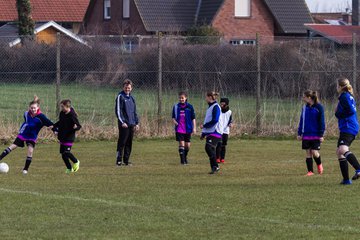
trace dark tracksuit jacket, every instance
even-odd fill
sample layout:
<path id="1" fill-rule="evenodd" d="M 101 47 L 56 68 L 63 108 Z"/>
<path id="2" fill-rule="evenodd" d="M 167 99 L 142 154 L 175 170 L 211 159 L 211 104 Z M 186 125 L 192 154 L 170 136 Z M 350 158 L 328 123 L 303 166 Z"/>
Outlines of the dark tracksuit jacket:
<path id="1" fill-rule="evenodd" d="M 118 95 L 116 99 L 115 108 L 115 112 L 118 120 L 121 124 L 125 123 L 130 127 L 135 126 L 139 124 L 139 121 L 137 113 L 135 100 L 132 95 L 127 96 L 123 91 L 118 94 Z"/>
<path id="2" fill-rule="evenodd" d="M 58 132 L 58 138 L 61 144 L 73 143 L 75 139 L 75 132 L 81 129 L 81 124 L 80 124 L 76 113 L 72 107 L 69 113 L 60 112 L 59 117 L 59 121 L 54 124 L 54 131 Z M 74 128 L 75 123 L 77 127 L 74 130 Z"/>

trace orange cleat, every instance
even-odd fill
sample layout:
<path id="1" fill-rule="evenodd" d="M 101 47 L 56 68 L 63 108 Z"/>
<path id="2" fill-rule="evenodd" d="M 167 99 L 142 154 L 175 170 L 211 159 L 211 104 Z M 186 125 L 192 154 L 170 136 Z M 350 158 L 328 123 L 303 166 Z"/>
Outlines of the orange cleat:
<path id="1" fill-rule="evenodd" d="M 323 174 L 323 165 L 321 164 L 317 166 L 318 172 L 319 174 Z"/>

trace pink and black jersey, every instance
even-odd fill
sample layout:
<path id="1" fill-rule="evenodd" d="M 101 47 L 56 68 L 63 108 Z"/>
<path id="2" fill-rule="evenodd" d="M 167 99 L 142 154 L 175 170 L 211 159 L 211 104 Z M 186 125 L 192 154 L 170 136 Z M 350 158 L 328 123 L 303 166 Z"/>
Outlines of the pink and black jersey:
<path id="1" fill-rule="evenodd" d="M 174 105 L 172 113 L 172 118 L 176 120 L 178 124 L 175 128 L 176 133 L 186 134 L 190 134 L 193 132 L 194 124 L 193 126 L 193 121 L 195 118 L 195 113 L 194 109 L 192 105 L 186 102 L 185 104 L 179 103 Z"/>

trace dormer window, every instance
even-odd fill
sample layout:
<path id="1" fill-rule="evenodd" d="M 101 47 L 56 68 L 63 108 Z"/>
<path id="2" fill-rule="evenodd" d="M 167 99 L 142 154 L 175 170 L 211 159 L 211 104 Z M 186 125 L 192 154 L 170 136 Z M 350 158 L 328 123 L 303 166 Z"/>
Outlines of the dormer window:
<path id="1" fill-rule="evenodd" d="M 234 0 L 235 2 L 235 17 L 250 17 L 251 15 L 251 0 Z"/>
<path id="2" fill-rule="evenodd" d="M 107 20 L 111 19 L 111 0 L 104 0 L 104 19 Z"/>
<path id="3" fill-rule="evenodd" d="M 123 18 L 130 18 L 130 0 L 123 0 Z"/>

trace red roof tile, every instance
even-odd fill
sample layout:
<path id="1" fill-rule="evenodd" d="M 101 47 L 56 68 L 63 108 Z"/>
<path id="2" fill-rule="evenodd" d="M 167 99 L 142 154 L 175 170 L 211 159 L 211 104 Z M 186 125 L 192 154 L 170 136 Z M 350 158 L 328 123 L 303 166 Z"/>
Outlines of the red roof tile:
<path id="1" fill-rule="evenodd" d="M 305 27 L 309 30 L 316 33 L 317 34 L 329 39 L 340 44 L 352 44 L 352 38 L 354 32 L 357 36 L 360 36 L 360 26 L 344 25 L 340 25 L 320 24 L 305 24 Z"/>
<path id="2" fill-rule="evenodd" d="M 89 4 L 90 0 L 30 0 L 32 7 L 32 16 L 34 20 L 38 22 L 43 21 L 51 21 L 51 20 L 59 22 L 82 22 Z M 4 22 L 8 22 L 17 20 L 16 0 L 0 0 L 0 21 Z"/>

